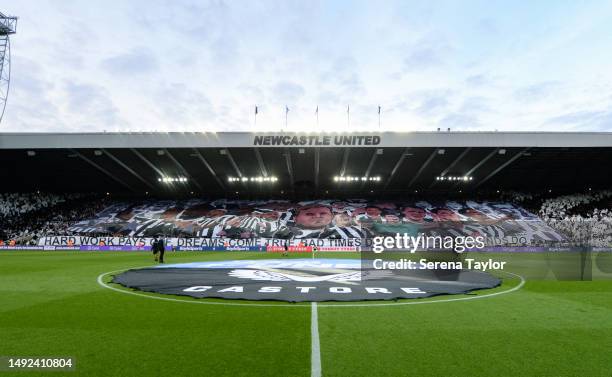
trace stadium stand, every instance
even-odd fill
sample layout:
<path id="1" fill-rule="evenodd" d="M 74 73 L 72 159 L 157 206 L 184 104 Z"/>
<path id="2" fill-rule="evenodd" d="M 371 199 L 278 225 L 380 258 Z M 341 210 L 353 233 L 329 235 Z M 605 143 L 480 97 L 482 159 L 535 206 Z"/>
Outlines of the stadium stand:
<path id="1" fill-rule="evenodd" d="M 374 201 L 364 199 L 291 201 L 283 200 L 238 200 L 224 199 L 209 201 L 195 199 L 179 200 L 154 200 L 147 198 L 112 199 L 105 195 L 97 194 L 1 193 L 0 239 L 5 245 L 12 241 L 18 245 L 37 245 L 44 237 L 79 235 L 133 237 L 148 237 L 159 235 L 170 237 L 227 238 L 234 239 L 257 238 L 301 239 L 306 238 L 341 239 L 363 238 L 400 233 L 435 235 L 470 236 L 481 235 L 508 244 L 511 237 L 522 239 L 522 243 L 535 244 L 566 241 L 600 247 L 612 247 L 612 191 L 597 191 L 588 193 L 546 197 L 540 195 L 514 192 L 500 193 L 496 200 L 454 200 L 444 201 L 428 199 L 398 202 L 382 200 Z"/>
<path id="2" fill-rule="evenodd" d="M 36 211 L 42 208 L 48 208 L 80 196 L 76 194 L 59 195 L 48 193 L 38 193 L 0 193 L 0 217 L 20 216 L 28 213 L 29 212 Z"/>
<path id="3" fill-rule="evenodd" d="M 509 243 L 571 242 L 596 245 L 610 245 L 610 194 L 602 190 L 612 186 L 612 176 L 584 168 L 609 165 L 612 155 L 612 134 L 599 132 L 428 132 L 318 133 L 279 132 L 252 133 L 242 132 L 96 133 L 47 134 L 5 133 L 0 136 L 0 158 L 15 162 L 6 166 L 5 176 L 17 178 L 3 181 L 3 190 L 15 192 L 42 191 L 58 193 L 97 192 L 88 197 L 51 194 L 3 194 L 0 201 L 1 240 L 33 244 L 46 237 L 82 235 L 98 236 L 149 237 L 156 234 L 174 237 L 245 239 L 260 238 L 291 239 L 360 239 L 397 232 L 464 235 L 484 234 L 492 238 L 516 237 Z M 300 222 L 300 208 L 308 205 L 324 219 L 319 227 L 304 227 Z M 422 225 L 407 222 L 406 206 L 422 217 Z M 194 198 L 228 198 L 224 201 L 199 201 Z M 360 200 L 333 201 L 329 198 L 364 198 Z"/>
<path id="4" fill-rule="evenodd" d="M 598 247 L 612 247 L 612 191 L 607 190 L 593 193 L 566 195 L 548 199 L 543 202 L 539 214 L 550 226 L 565 235 L 566 239 L 579 243 L 583 243 Z"/>
<path id="5" fill-rule="evenodd" d="M 39 238 L 49 235 L 67 235 L 69 226 L 78 221 L 88 217 L 92 217 L 108 203 L 107 198 L 100 195 L 75 193 L 63 195 L 37 192 L 35 193 L 0 193 L 2 199 L 0 219 L 0 241 L 7 244 L 13 241 L 18 245 L 36 245 Z"/>

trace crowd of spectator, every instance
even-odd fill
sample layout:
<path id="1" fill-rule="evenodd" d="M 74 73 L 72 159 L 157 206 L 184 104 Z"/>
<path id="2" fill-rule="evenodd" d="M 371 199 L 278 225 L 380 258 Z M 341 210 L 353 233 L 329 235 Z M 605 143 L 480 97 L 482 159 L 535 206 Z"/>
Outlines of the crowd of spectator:
<path id="1" fill-rule="evenodd" d="M 62 195 L 36 192 L 21 194 L 14 193 L 4 194 L 0 193 L 0 244 L 33 245 L 38 244 L 38 238 L 48 235 L 69 235 L 68 228 L 73 224 L 83 219 L 92 217 L 110 203 L 106 197 L 92 194 L 70 194 Z"/>
<path id="2" fill-rule="evenodd" d="M 540 217 L 552 227 L 566 236 L 568 240 L 597 247 L 612 247 L 612 191 L 607 190 L 580 194 L 566 195 L 544 200 L 538 213 Z"/>
<path id="3" fill-rule="evenodd" d="M 48 193 L 34 192 L 36 193 L 0 193 L 0 218 L 12 218 L 26 215 L 31 212 L 46 208 L 49 208 L 61 203 L 77 198 L 83 194 L 74 194 L 60 195 Z"/>
<path id="4" fill-rule="evenodd" d="M 69 228 L 80 221 L 93 218 L 105 208 L 114 203 L 109 197 L 95 194 L 67 194 L 63 195 L 37 192 L 35 193 L 0 193 L 0 244 L 36 245 L 40 237 L 51 235 L 59 236 L 75 234 Z M 589 191 L 584 193 L 544 198 L 527 193 L 506 192 L 499 194 L 499 200 L 517 203 L 537 214 L 546 223 L 565 237 L 569 241 L 599 247 L 612 247 L 612 191 Z"/>

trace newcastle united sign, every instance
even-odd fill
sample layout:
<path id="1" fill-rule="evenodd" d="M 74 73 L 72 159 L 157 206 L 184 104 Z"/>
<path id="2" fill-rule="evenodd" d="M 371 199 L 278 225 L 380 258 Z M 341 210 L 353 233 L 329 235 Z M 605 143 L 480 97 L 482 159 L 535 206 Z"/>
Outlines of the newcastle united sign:
<path id="1" fill-rule="evenodd" d="M 253 146 L 277 146 L 290 147 L 311 146 L 309 147 L 318 146 L 376 146 L 381 144 L 381 136 L 377 135 L 299 135 L 292 134 L 288 135 L 254 135 Z"/>
<path id="2" fill-rule="evenodd" d="M 404 298 L 420 298 L 443 294 L 463 294 L 474 290 L 497 287 L 500 283 L 500 279 L 481 271 L 460 270 L 440 272 L 433 270 L 415 270 L 408 273 L 389 270 L 378 270 L 363 267 L 360 259 L 295 259 L 273 260 L 237 260 L 214 262 L 201 262 L 160 266 L 129 270 L 113 277 L 113 282 L 133 289 L 164 294 L 190 296 L 196 298 L 212 298 L 286 301 L 290 302 L 327 301 L 390 300 Z"/>

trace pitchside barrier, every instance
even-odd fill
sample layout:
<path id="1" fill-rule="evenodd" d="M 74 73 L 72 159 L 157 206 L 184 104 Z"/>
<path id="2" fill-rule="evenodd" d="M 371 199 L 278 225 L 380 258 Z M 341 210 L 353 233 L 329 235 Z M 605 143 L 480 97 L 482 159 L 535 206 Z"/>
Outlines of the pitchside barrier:
<path id="1" fill-rule="evenodd" d="M 313 246 L 291 246 L 287 248 L 275 246 L 227 246 L 209 247 L 171 246 L 166 246 L 166 251 L 249 251 L 268 252 L 281 253 L 286 251 L 296 253 L 308 253 L 313 252 Z M 78 246 L 0 246 L 0 250 L 30 250 L 53 251 L 147 251 L 151 251 L 151 246 L 140 247 L 136 246 L 116 246 L 84 245 Z M 361 251 L 357 248 L 353 247 L 323 247 L 317 248 L 317 252 L 356 252 Z"/>
<path id="2" fill-rule="evenodd" d="M 26 246 L 21 245 L 13 246 L 5 246 L 0 246 L 0 251 L 38 250 L 45 251 L 151 251 L 151 246 L 126 245 L 60 245 Z M 572 251 L 579 252 L 588 249 L 594 252 L 612 252 L 612 248 L 603 247 L 571 246 L 508 246 L 486 247 L 479 249 L 466 249 L 465 252 L 513 253 L 565 252 Z M 265 245 L 257 246 L 233 246 L 229 245 L 209 246 L 175 246 L 166 244 L 166 251 L 247 251 L 281 253 L 285 251 L 284 246 Z M 353 252 L 372 251 L 372 247 L 338 246 L 317 246 L 317 252 Z M 313 252 L 313 246 L 289 246 L 287 252 Z M 416 249 L 417 252 L 428 251 L 426 252 L 449 251 L 445 249 Z M 411 250 L 403 249 L 387 249 L 386 252 L 392 251 L 399 252 L 408 252 Z"/>

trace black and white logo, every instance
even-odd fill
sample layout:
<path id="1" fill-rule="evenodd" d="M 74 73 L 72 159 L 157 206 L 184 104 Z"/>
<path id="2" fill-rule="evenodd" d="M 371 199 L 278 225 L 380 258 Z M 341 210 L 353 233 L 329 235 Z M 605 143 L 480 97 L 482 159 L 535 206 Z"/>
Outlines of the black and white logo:
<path id="1" fill-rule="evenodd" d="M 149 292 L 205 298 L 243 299 L 248 300 L 276 300 L 292 302 L 315 301 L 339 301 L 384 300 L 420 298 L 443 294 L 459 294 L 479 289 L 490 288 L 500 285 L 500 280 L 487 273 L 476 271 L 457 271 L 453 276 L 445 275 L 443 279 L 432 270 L 418 270 L 407 273 L 400 273 L 390 270 L 378 270 L 363 268 L 361 261 L 356 259 L 269 259 L 267 260 L 239 260 L 216 262 L 203 262 L 160 266 L 127 271 L 114 277 L 113 282 L 131 288 Z"/>

